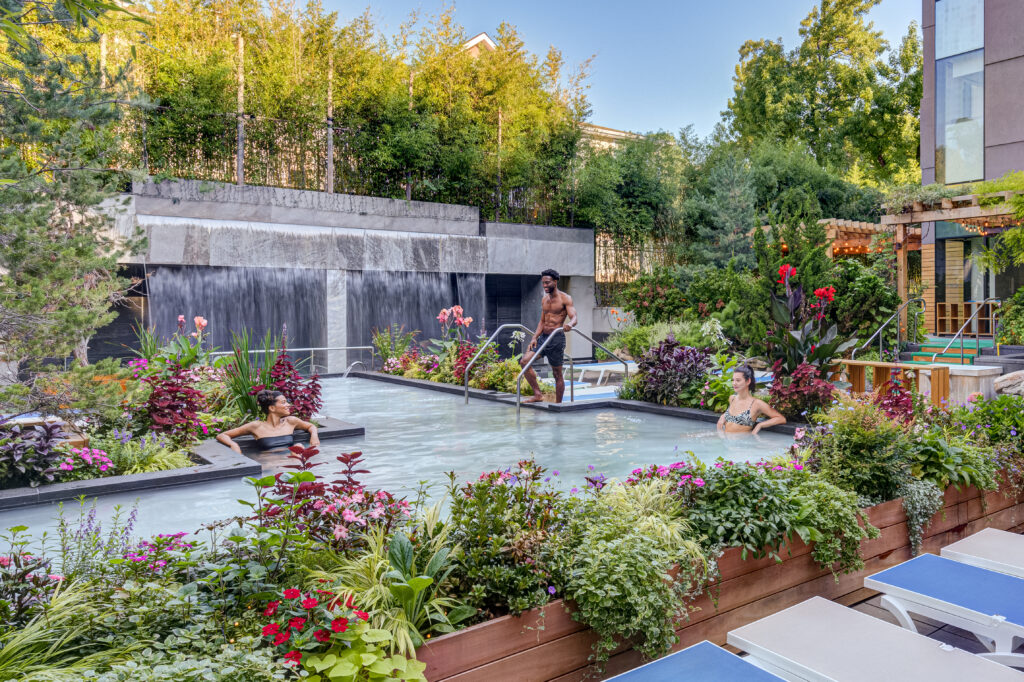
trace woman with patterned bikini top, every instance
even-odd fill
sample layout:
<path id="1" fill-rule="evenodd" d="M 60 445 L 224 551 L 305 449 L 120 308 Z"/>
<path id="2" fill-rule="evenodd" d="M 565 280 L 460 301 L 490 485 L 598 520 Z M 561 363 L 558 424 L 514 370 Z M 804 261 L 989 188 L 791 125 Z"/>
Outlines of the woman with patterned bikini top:
<path id="1" fill-rule="evenodd" d="M 217 440 L 240 454 L 242 450 L 233 439 L 243 435 L 251 435 L 261 451 L 273 450 L 290 447 L 293 443 L 293 434 L 296 428 L 310 433 L 310 445 L 314 447 L 320 446 L 316 426 L 290 414 L 290 406 L 283 393 L 273 390 L 261 390 L 256 397 L 258 406 L 265 415 L 264 420 L 254 421 L 217 435 Z"/>
<path id="2" fill-rule="evenodd" d="M 763 401 L 752 396 L 755 385 L 755 377 L 752 369 L 744 365 L 735 370 L 732 381 L 734 393 L 730 398 L 730 405 L 718 421 L 718 429 L 726 433 L 736 433 L 751 432 L 756 435 L 761 429 L 785 423 L 786 418 Z M 757 419 L 762 416 L 768 418 L 758 424 Z"/>

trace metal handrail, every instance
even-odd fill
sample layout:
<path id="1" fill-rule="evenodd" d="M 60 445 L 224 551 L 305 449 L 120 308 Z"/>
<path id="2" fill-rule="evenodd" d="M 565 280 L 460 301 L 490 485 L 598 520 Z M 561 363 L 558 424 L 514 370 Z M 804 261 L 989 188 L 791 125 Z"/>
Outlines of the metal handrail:
<path id="1" fill-rule="evenodd" d="M 464 371 L 465 395 L 465 403 L 468 404 L 469 400 L 469 386 L 470 370 L 479 357 L 494 340 L 502 330 L 513 327 L 518 328 L 528 333 L 532 334 L 534 330 L 532 330 L 524 325 L 517 323 L 509 323 L 499 326 L 481 347 L 473 357 Z"/>
<path id="2" fill-rule="evenodd" d="M 982 301 L 975 312 L 969 317 L 943 350 L 933 354 L 932 360 L 933 364 L 938 354 L 944 354 L 955 342 L 959 337 L 960 341 L 960 364 L 963 364 L 964 356 L 964 345 L 963 332 L 967 327 L 980 313 L 986 304 L 995 303 L 1001 305 L 1001 298 L 988 298 Z M 993 328 L 993 334 L 995 334 L 995 328 Z"/>
<path id="3" fill-rule="evenodd" d="M 521 409 L 521 381 L 523 376 L 531 367 L 544 348 L 551 340 L 556 332 L 560 331 L 565 334 L 564 328 L 560 327 L 551 333 L 548 337 L 527 363 L 517 377 L 516 384 L 516 415 L 517 423 L 519 422 Z M 616 357 L 624 366 L 624 377 L 628 379 L 628 363 L 615 355 L 605 347 L 586 334 L 574 327 L 569 330 L 578 334 L 607 353 L 612 357 Z M 570 402 L 574 402 L 574 384 L 575 383 L 573 357 L 569 354 L 570 364 Z"/>
<path id="4" fill-rule="evenodd" d="M 362 350 L 369 350 L 371 357 L 371 370 L 375 364 L 375 346 L 344 346 L 342 347 L 319 347 L 289 348 L 285 349 L 289 354 L 297 352 L 310 352 L 309 358 L 310 368 L 314 368 L 314 352 L 319 351 Z M 210 353 L 210 357 L 235 355 L 235 351 L 219 351 Z M 268 352 L 264 349 L 254 349 L 247 351 L 247 354 L 261 353 L 265 354 Z"/>
<path id="5" fill-rule="evenodd" d="M 879 359 L 882 360 L 883 339 L 880 335 L 884 328 L 896 318 L 910 303 L 921 302 L 921 312 L 926 312 L 926 301 L 922 298 L 915 298 L 904 302 L 890 318 L 878 328 L 874 334 L 860 347 L 856 348 L 851 354 L 851 360 L 855 359 L 856 352 L 864 349 L 869 346 L 877 335 L 879 339 L 880 350 Z M 917 320 L 920 314 L 915 309 L 914 316 L 914 321 L 915 341 L 917 341 Z M 899 349 L 901 342 L 900 334 L 901 330 L 897 322 L 897 333 L 896 348 Z"/>

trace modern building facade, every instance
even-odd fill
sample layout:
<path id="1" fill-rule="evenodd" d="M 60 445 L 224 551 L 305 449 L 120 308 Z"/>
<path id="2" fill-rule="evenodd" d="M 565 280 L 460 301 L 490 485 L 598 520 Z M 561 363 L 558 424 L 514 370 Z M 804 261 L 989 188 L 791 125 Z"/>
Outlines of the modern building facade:
<path id="1" fill-rule="evenodd" d="M 920 112 L 922 184 L 940 183 L 951 186 L 998 178 L 1012 170 L 1024 170 L 1024 0 L 922 0 L 923 49 L 924 53 L 923 94 Z M 970 304 L 996 296 L 1005 300 L 1024 284 L 1024 267 L 1012 268 L 998 275 L 974 264 L 970 255 L 990 243 L 995 230 L 970 230 L 956 222 L 935 222 L 922 224 L 922 283 L 929 312 L 927 316 L 930 331 L 945 331 L 973 310 Z"/>

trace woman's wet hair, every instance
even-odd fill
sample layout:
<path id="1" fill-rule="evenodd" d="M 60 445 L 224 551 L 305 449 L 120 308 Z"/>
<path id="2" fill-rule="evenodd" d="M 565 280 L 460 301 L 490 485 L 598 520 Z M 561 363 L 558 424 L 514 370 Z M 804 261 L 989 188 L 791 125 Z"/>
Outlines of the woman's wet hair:
<path id="1" fill-rule="evenodd" d="M 754 372 L 750 367 L 744 364 L 739 366 L 734 369 L 734 373 L 742 374 L 748 385 L 748 390 L 752 393 L 754 392 L 756 385 L 756 380 Z"/>
<path id="2" fill-rule="evenodd" d="M 279 397 L 284 396 L 280 391 L 264 389 L 260 391 L 256 394 L 256 400 L 259 407 L 263 414 L 268 415 L 270 407 L 274 405 Z"/>

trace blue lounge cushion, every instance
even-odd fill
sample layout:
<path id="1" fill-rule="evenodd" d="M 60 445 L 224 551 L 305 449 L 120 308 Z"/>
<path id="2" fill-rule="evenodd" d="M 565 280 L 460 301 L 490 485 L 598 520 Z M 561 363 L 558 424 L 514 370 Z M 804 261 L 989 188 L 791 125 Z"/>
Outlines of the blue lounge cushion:
<path id="1" fill-rule="evenodd" d="M 780 678 L 707 641 L 703 641 L 688 648 L 657 660 L 617 676 L 611 679 L 622 682 L 779 682 Z"/>

